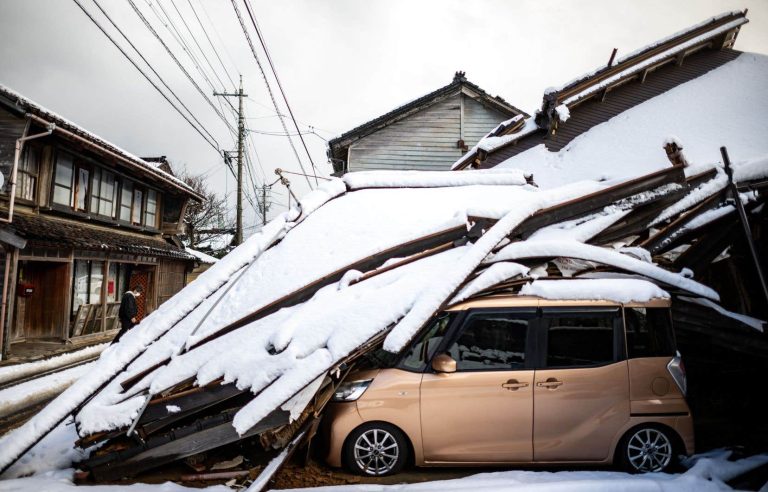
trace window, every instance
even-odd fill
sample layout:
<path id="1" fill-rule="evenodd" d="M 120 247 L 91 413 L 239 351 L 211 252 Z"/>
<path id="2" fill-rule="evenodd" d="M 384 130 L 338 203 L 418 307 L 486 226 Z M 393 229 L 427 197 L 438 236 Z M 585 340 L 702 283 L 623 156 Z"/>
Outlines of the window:
<path id="1" fill-rule="evenodd" d="M 116 181 L 113 173 L 96 167 L 93 173 L 91 203 L 90 211 L 108 217 L 114 217 L 115 213 L 116 191 Z"/>
<path id="2" fill-rule="evenodd" d="M 90 184 L 89 181 L 89 170 L 78 166 L 77 181 L 75 188 L 75 197 L 74 201 L 75 205 L 75 210 L 84 211 L 86 210 L 87 198 Z"/>
<path id="3" fill-rule="evenodd" d="M 157 192 L 153 190 L 147 190 L 147 200 L 145 212 L 144 217 L 144 225 L 151 227 L 157 227 Z"/>
<path id="4" fill-rule="evenodd" d="M 650 357 L 671 356 L 675 355 L 675 350 L 670 313 L 668 308 L 625 308 L 625 318 L 628 356 L 632 358 L 639 357 Z"/>
<path id="5" fill-rule="evenodd" d="M 143 203 L 143 191 L 138 188 L 134 188 L 133 195 L 133 207 L 131 215 L 131 222 L 135 224 L 141 224 L 142 213 Z"/>
<path id="6" fill-rule="evenodd" d="M 101 301 L 101 291 L 103 279 L 103 275 L 104 263 L 100 261 L 78 260 L 74 260 L 74 267 L 73 292 L 72 314 L 75 314 L 80 306 L 84 304 L 99 304 Z"/>
<path id="7" fill-rule="evenodd" d="M 24 157 L 19 164 L 17 171 L 17 185 L 15 194 L 17 198 L 27 200 L 35 200 L 37 195 L 37 185 L 39 169 L 39 162 L 41 151 L 39 147 L 32 145 L 27 145 L 25 149 Z"/>
<path id="8" fill-rule="evenodd" d="M 110 263 L 107 282 L 107 302 L 117 302 L 121 299 L 127 288 L 129 275 L 129 265 L 120 263 Z"/>
<path id="9" fill-rule="evenodd" d="M 457 341 L 451 346 L 448 352 L 457 362 L 457 371 L 498 370 L 506 370 L 521 369 L 526 366 L 526 344 L 529 322 L 536 315 L 533 311 L 529 313 L 478 313 L 470 314 Z"/>
<path id="10" fill-rule="evenodd" d="M 65 152 L 59 152 L 57 156 L 54 183 L 53 202 L 61 205 L 72 206 L 73 173 L 74 169 L 73 156 Z"/>
<path id="11" fill-rule="evenodd" d="M 451 323 L 455 316 L 453 313 L 442 313 L 418 340 L 417 342 L 413 344 L 401 363 L 402 369 L 409 370 L 421 371 L 425 369 L 427 361 L 431 360 L 433 355 L 446 333 Z"/>
<path id="12" fill-rule="evenodd" d="M 615 328 L 620 319 L 618 309 L 610 311 L 554 312 L 545 313 L 547 337 L 546 366 L 550 368 L 561 367 L 583 367 L 607 364 L 614 362 L 617 345 L 614 341 Z"/>
<path id="13" fill-rule="evenodd" d="M 122 185 L 119 219 L 128 223 L 131 219 L 132 208 L 133 198 L 133 183 L 127 180 L 123 180 Z"/>

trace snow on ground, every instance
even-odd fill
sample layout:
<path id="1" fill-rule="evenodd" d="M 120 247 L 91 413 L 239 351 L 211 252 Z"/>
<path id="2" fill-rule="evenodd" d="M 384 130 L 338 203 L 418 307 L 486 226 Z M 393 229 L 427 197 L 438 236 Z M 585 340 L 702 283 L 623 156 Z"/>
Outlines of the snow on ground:
<path id="1" fill-rule="evenodd" d="M 94 345 L 79 350 L 33 362 L 10 365 L 5 367 L 0 367 L 0 383 L 2 383 L 31 375 L 85 359 L 98 355 L 110 345 L 107 342 L 102 344 Z"/>
<path id="2" fill-rule="evenodd" d="M 62 371 L 57 372 L 0 390 L 0 416 L 7 416 L 21 409 L 55 396 L 69 386 L 84 374 L 93 369 L 95 362 L 91 362 Z"/>
<path id="3" fill-rule="evenodd" d="M 622 177 L 639 175 L 670 166 L 662 146 L 669 135 L 676 135 L 682 144 L 688 161 L 696 164 L 720 161 L 719 146 L 726 146 L 732 162 L 744 161 L 768 154 L 768 127 L 764 124 L 763 115 L 768 114 L 768 92 L 763 90 L 768 74 L 768 56 L 758 54 L 744 53 L 734 60 L 702 76 L 674 88 L 618 115 L 580 135 L 558 152 L 550 152 L 542 144 L 505 161 L 497 167 L 516 168 L 533 173 L 534 181 L 540 186 L 547 188 L 578 180 Z"/>
<path id="4" fill-rule="evenodd" d="M 90 485 L 86 487 L 79 487 L 72 482 L 72 469 L 58 472 L 51 472 L 41 475 L 28 478 L 4 481 L 0 481 L 0 492 L 74 492 L 79 489 L 91 492 L 192 492 L 202 490 L 209 492 L 232 492 L 233 489 L 223 485 L 210 486 L 202 489 L 186 487 L 170 482 L 159 484 L 145 484 L 139 483 L 128 485 Z"/>
<path id="5" fill-rule="evenodd" d="M 632 492 L 701 492 L 733 490 L 725 482 L 749 470 L 768 463 L 768 455 L 758 455 L 731 462 L 727 460 L 729 453 L 717 453 L 712 457 L 701 457 L 692 459 L 693 467 L 681 474 L 652 473 L 635 475 L 618 472 L 598 471 L 561 471 L 557 472 L 535 471 L 505 471 L 479 474 L 459 479 L 406 484 L 388 485 L 361 484 L 303 489 L 288 489 L 294 491 L 346 492 L 350 491 L 369 492 L 413 492 L 434 491 L 449 492 L 554 491 L 583 492 L 613 492 L 617 491 Z"/>

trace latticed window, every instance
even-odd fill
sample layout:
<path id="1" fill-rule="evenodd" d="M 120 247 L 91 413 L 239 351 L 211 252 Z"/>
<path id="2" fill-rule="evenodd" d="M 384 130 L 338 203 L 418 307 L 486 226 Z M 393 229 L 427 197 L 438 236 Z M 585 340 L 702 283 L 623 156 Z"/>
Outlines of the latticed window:
<path id="1" fill-rule="evenodd" d="M 59 152 L 57 156 L 54 183 L 53 202 L 60 205 L 72 206 L 74 167 L 74 159 L 72 155 L 65 152 Z"/>
<path id="2" fill-rule="evenodd" d="M 110 217 L 114 217 L 115 214 L 117 193 L 117 185 L 114 174 L 108 171 L 97 168 L 94 171 L 92 180 L 91 203 L 90 211 L 97 214 Z"/>
<path id="3" fill-rule="evenodd" d="M 146 204 L 144 225 L 151 227 L 157 227 L 157 192 L 153 190 L 148 190 Z"/>
<path id="4" fill-rule="evenodd" d="M 41 150 L 39 147 L 30 145 L 25 148 L 24 157 L 19 164 L 17 171 L 16 189 L 15 193 L 17 198 L 27 200 L 34 201 L 37 196 L 37 187 L 40 164 Z"/>

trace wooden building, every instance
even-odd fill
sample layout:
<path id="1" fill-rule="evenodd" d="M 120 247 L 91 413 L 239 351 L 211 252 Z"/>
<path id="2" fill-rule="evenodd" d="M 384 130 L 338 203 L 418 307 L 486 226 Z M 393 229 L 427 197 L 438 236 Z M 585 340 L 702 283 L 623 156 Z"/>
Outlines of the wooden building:
<path id="1" fill-rule="evenodd" d="M 139 316 L 143 317 L 181 289 L 196 259 L 185 251 L 177 237 L 183 226 L 183 214 L 188 200 L 202 200 L 201 196 L 173 175 L 162 159 L 140 159 L 10 90 L 0 86 L 0 169 L 3 183 L 0 189 L 0 236 L 4 283 L 1 340 L 3 357 L 33 355 L 110 339 L 119 327 L 117 313 L 122 293 L 142 284 L 146 294 L 139 298 Z"/>
<path id="2" fill-rule="evenodd" d="M 551 90 L 544 94 L 542 105 L 533 121 L 501 126 L 487 137 L 504 137 L 495 144 L 473 148 L 465 154 L 451 167 L 455 170 L 491 168 L 542 144 L 548 152 L 557 152 L 565 148 L 578 137 L 585 134 L 595 127 L 612 119 L 685 83 L 696 79 L 738 58 L 743 53 L 732 48 L 741 27 L 748 22 L 745 12 L 729 12 L 663 39 L 614 62 L 613 56 L 607 65 L 581 77 L 560 88 Z M 661 147 L 658 141 L 662 164 L 666 164 Z M 625 142 L 613 141 L 605 145 L 620 145 Z"/>
<path id="3" fill-rule="evenodd" d="M 328 156 L 333 165 L 334 175 L 339 176 L 347 172 L 366 170 L 448 170 L 452 164 L 482 137 L 501 122 L 519 115 L 527 115 L 498 96 L 492 96 L 466 79 L 464 72 L 457 72 L 451 83 L 343 134 L 328 142 Z"/>

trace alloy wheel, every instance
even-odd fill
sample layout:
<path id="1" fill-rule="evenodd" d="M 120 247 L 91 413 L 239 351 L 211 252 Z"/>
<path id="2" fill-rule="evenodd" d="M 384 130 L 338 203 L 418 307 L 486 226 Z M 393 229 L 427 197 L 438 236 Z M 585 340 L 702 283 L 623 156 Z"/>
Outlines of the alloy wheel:
<path id="1" fill-rule="evenodd" d="M 386 430 L 374 428 L 363 432 L 357 439 L 354 444 L 354 458 L 358 468 L 366 474 L 371 475 L 384 475 L 391 471 L 396 466 L 400 454 L 400 450 L 397 442 L 394 436 Z"/>
<path id="2" fill-rule="evenodd" d="M 657 429 L 651 428 L 644 428 L 634 433 L 627 442 L 627 446 L 626 450 L 628 462 L 634 470 L 641 472 L 656 472 L 664 470 L 670 463 L 673 457 L 673 447 L 671 442 L 665 433 Z"/>

